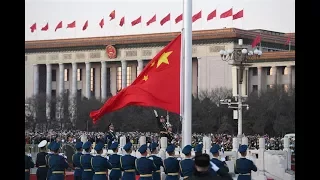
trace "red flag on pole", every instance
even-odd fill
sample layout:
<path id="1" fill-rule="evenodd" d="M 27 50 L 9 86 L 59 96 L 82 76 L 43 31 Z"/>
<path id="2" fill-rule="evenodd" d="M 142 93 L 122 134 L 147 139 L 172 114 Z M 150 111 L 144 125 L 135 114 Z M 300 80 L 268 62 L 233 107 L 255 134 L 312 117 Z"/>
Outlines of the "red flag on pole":
<path id="1" fill-rule="evenodd" d="M 127 106 L 133 105 L 151 107 L 156 107 L 164 109 L 171 112 L 179 114 L 180 112 L 180 63 L 181 41 L 181 35 L 179 35 L 164 48 L 150 61 L 131 85 L 123 89 L 117 94 L 106 101 L 104 105 L 99 110 L 93 111 L 90 114 L 94 124 L 105 114 L 118 110 Z"/>
<path id="2" fill-rule="evenodd" d="M 284 45 L 288 45 L 290 43 L 291 39 L 291 37 L 289 35 Z"/>
<path id="3" fill-rule="evenodd" d="M 225 12 L 220 15 L 220 18 L 226 18 L 230 16 L 232 16 L 233 12 L 232 14 L 232 8 L 230 9 L 229 10 Z"/>
<path id="4" fill-rule="evenodd" d="M 104 25 L 104 18 L 102 18 L 99 24 L 99 25 L 102 29 Z"/>
<path id="5" fill-rule="evenodd" d="M 110 21 L 114 19 L 115 19 L 115 10 L 114 10 L 109 14 L 110 20 Z"/>
<path id="6" fill-rule="evenodd" d="M 259 42 L 260 44 L 261 38 L 260 34 L 259 36 L 258 34 L 254 40 L 253 40 L 252 44 L 252 48 L 256 47 Z"/>
<path id="7" fill-rule="evenodd" d="M 216 10 L 212 11 L 209 15 L 208 13 L 207 20 L 207 21 L 211 20 L 216 17 Z"/>
<path id="8" fill-rule="evenodd" d="M 76 26 L 76 21 L 74 21 L 66 26 L 68 27 L 66 28 L 75 28 Z"/>
<path id="9" fill-rule="evenodd" d="M 170 12 L 168 15 L 163 18 L 160 22 L 160 25 L 163 26 L 166 22 L 170 21 Z"/>
<path id="10" fill-rule="evenodd" d="M 192 22 L 194 22 L 201 18 L 202 16 L 202 11 L 199 11 L 198 13 L 192 16 Z"/>
<path id="11" fill-rule="evenodd" d="M 175 22 L 176 24 L 180 22 L 180 20 L 181 22 L 183 18 L 183 14 L 179 15 L 175 20 Z"/>
<path id="12" fill-rule="evenodd" d="M 233 20 L 235 20 L 243 17 L 243 15 L 244 11 L 242 10 L 240 10 L 240 11 L 233 15 Z"/>
<path id="13" fill-rule="evenodd" d="M 119 24 L 121 27 L 124 25 L 125 21 L 125 17 L 122 17 Z"/>
<path id="14" fill-rule="evenodd" d="M 47 31 L 49 27 L 48 23 L 43 27 L 42 26 L 41 31 Z"/>
<path id="15" fill-rule="evenodd" d="M 141 16 L 135 20 L 131 22 L 132 26 L 134 26 L 140 23 L 141 23 Z"/>
<path id="16" fill-rule="evenodd" d="M 155 15 L 145 24 L 148 26 L 152 23 L 156 21 L 156 15 Z"/>
<path id="17" fill-rule="evenodd" d="M 31 32 L 33 33 L 36 29 L 36 23 L 34 23 L 30 28 Z"/>
<path id="18" fill-rule="evenodd" d="M 62 28 L 62 21 L 60 21 L 56 27 L 55 29 L 55 33 L 58 29 Z"/>
<path id="19" fill-rule="evenodd" d="M 87 20 L 84 25 L 82 29 L 83 31 L 87 29 L 88 25 L 88 20 Z"/>

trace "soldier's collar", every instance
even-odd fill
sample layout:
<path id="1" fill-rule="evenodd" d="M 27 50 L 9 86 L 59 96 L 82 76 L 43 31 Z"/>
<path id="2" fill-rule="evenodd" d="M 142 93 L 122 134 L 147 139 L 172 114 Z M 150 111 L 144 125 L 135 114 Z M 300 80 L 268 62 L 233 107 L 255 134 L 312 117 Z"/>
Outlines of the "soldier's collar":
<path id="1" fill-rule="evenodd" d="M 213 158 L 218 159 L 220 158 L 213 156 Z"/>

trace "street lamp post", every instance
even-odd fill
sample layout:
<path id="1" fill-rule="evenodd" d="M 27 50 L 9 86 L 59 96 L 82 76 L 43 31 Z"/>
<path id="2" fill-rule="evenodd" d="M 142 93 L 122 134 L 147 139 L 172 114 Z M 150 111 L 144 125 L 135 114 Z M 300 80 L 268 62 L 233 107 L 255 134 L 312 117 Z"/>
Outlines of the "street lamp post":
<path id="1" fill-rule="evenodd" d="M 248 66 L 247 61 L 251 59 L 258 58 L 262 55 L 262 51 L 258 49 L 253 50 L 255 51 L 250 51 L 249 52 L 247 48 L 242 48 L 243 43 L 242 39 L 239 39 L 239 47 L 233 48 L 235 49 L 222 50 L 220 51 L 221 59 L 224 61 L 230 61 L 231 65 L 239 67 L 239 73 L 236 75 L 240 78 L 238 78 L 237 87 L 238 85 L 238 91 L 236 96 L 237 102 L 231 102 L 231 99 L 221 100 L 220 101 L 221 104 L 227 104 L 228 108 L 237 109 L 238 113 L 238 140 L 241 144 L 242 134 L 242 108 L 246 106 L 248 110 L 249 108 L 248 104 L 243 104 L 242 97 L 242 91 L 243 73 L 245 66 Z M 236 106 L 231 106 L 233 105 L 238 105 Z"/>

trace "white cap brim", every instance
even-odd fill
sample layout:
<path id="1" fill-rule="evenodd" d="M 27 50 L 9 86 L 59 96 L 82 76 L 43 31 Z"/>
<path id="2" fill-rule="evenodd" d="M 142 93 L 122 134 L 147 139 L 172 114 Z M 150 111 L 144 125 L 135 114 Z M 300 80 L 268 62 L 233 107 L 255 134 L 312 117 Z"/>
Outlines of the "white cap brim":
<path id="1" fill-rule="evenodd" d="M 46 140 L 42 140 L 38 145 L 39 148 L 41 148 L 47 145 L 47 141 Z"/>

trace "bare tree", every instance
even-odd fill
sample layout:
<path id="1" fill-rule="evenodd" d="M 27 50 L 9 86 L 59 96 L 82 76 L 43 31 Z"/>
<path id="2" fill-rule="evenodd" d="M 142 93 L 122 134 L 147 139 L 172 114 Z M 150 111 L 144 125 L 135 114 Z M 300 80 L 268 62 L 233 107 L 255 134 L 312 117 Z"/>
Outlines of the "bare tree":
<path id="1" fill-rule="evenodd" d="M 40 94 L 31 97 L 25 100 L 25 117 L 26 125 L 27 125 L 34 130 L 38 129 L 36 128 L 44 130 L 47 122 L 46 119 L 46 110 L 45 106 L 46 102 L 46 97 L 44 93 L 40 93 Z"/>

